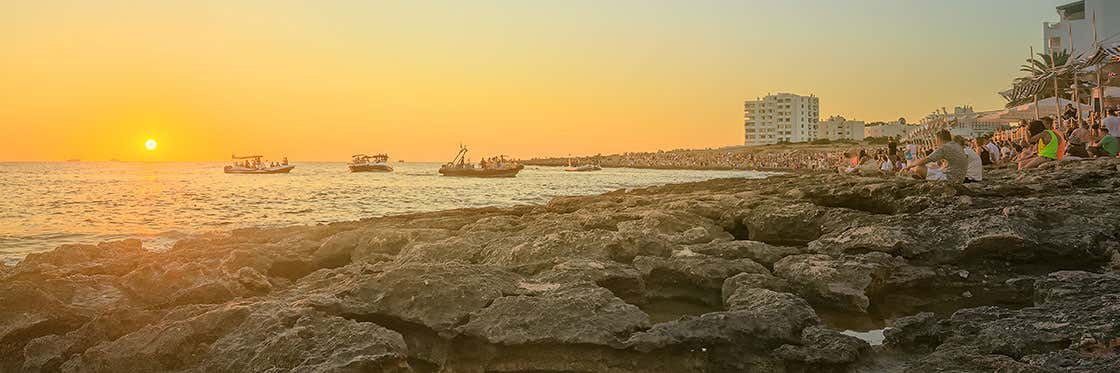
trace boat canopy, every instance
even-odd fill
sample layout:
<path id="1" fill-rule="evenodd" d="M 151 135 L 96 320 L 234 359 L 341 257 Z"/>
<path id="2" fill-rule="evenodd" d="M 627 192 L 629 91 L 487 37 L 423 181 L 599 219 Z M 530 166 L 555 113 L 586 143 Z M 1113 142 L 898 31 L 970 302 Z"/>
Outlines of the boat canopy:
<path id="1" fill-rule="evenodd" d="M 233 154 L 232 159 L 259 159 L 264 157 L 259 155 L 242 156 L 238 156 L 234 155 Z"/>
<path id="2" fill-rule="evenodd" d="M 383 153 L 379 154 L 370 155 L 366 154 L 357 154 L 352 156 L 353 160 L 366 161 L 372 159 L 377 162 L 386 162 L 389 158 L 387 154 Z"/>

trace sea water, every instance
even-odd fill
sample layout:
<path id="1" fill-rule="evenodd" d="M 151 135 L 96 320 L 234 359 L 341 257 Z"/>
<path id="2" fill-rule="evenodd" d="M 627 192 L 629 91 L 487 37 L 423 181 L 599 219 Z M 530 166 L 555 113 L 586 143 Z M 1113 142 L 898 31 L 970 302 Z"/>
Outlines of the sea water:
<path id="1" fill-rule="evenodd" d="M 247 227 L 270 227 L 348 221 L 369 217 L 460 208 L 545 203 L 554 196 L 598 194 L 614 190 L 720 178 L 763 178 L 767 173 L 748 171 L 659 170 L 611 168 L 593 172 L 564 172 L 562 168 L 528 166 L 514 178 L 482 179 L 439 176 L 437 163 L 392 163 L 396 170 L 390 173 L 349 173 L 344 163 L 297 163 L 291 174 L 267 175 L 229 175 L 222 172 L 223 163 L 76 162 L 72 163 L 0 163 L 0 260 L 12 265 L 29 253 L 48 250 L 66 243 L 95 243 L 106 240 L 140 238 L 149 249 L 165 248 L 188 235 Z"/>

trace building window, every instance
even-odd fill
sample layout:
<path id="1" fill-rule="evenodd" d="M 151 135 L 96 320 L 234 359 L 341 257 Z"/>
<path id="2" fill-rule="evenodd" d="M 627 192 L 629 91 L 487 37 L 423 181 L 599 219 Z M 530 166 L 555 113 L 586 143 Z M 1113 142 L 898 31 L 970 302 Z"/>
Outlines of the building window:
<path id="1" fill-rule="evenodd" d="M 1061 37 L 1050 37 L 1049 40 L 1049 48 L 1052 49 L 1058 49 L 1062 48 Z"/>

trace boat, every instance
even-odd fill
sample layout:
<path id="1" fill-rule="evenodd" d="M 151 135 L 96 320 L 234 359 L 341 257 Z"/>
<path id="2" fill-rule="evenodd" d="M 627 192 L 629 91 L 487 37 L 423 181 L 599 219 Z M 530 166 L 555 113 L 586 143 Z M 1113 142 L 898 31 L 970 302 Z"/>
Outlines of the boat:
<path id="1" fill-rule="evenodd" d="M 489 160 L 484 160 L 477 165 L 466 160 L 468 149 L 461 146 L 460 150 L 454 159 L 450 162 L 441 166 L 438 172 L 444 176 L 471 177 L 496 178 L 497 177 L 514 177 L 525 167 L 519 163 L 508 159 L 503 156 L 494 157 Z"/>
<path id="2" fill-rule="evenodd" d="M 72 159 L 67 159 L 66 162 L 74 163 L 77 162 L 81 162 L 81 160 L 76 158 L 70 158 Z"/>
<path id="3" fill-rule="evenodd" d="M 288 164 L 286 156 L 280 163 L 274 163 L 270 164 L 262 161 L 263 157 L 258 155 L 246 156 L 239 156 L 233 155 L 232 159 L 237 160 L 231 165 L 224 166 L 224 172 L 228 174 L 285 174 L 290 172 L 296 166 Z"/>
<path id="4" fill-rule="evenodd" d="M 369 155 L 363 154 L 357 154 L 352 157 L 351 163 L 348 163 L 348 167 L 351 172 L 389 172 L 394 171 L 392 167 L 388 165 L 388 155 L 384 154 Z"/>
<path id="5" fill-rule="evenodd" d="M 567 167 L 563 170 L 570 172 L 578 172 L 597 171 L 602 170 L 600 166 L 596 164 L 585 164 L 577 166 L 573 166 L 571 159 L 569 158 Z"/>

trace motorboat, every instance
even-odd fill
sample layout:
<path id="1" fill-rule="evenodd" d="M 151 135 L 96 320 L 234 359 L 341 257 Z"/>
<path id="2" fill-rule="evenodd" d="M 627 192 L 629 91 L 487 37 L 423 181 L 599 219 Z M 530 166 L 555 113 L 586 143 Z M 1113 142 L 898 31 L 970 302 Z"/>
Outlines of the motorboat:
<path id="1" fill-rule="evenodd" d="M 237 156 L 235 155 L 231 158 L 235 160 L 233 164 L 224 167 L 224 172 L 228 174 L 285 174 L 290 172 L 295 166 L 289 164 L 286 156 L 280 163 L 267 163 L 261 160 L 263 157 L 258 155 L 246 156 Z"/>
<path id="2" fill-rule="evenodd" d="M 493 178 L 502 177 L 514 177 L 525 167 L 521 164 L 512 160 L 508 160 L 503 156 L 495 157 L 481 161 L 477 165 L 467 161 L 466 155 L 468 151 L 466 147 L 461 147 L 455 158 L 450 162 L 441 166 L 438 172 L 444 176 L 471 177 Z"/>
<path id="3" fill-rule="evenodd" d="M 602 170 L 600 166 L 596 164 L 586 164 L 575 166 L 574 167 L 570 158 L 567 166 L 564 170 L 570 172 L 578 172 L 597 171 Z"/>
<path id="4" fill-rule="evenodd" d="M 570 172 L 578 172 L 597 171 L 601 170 L 601 166 L 590 164 L 584 164 L 586 165 L 574 166 L 570 166 L 565 168 L 564 170 Z"/>
<path id="5" fill-rule="evenodd" d="M 352 172 L 390 172 L 394 170 L 388 163 L 389 158 L 387 154 L 376 154 L 374 155 L 358 154 L 353 156 L 351 161 L 348 165 L 349 170 Z"/>

